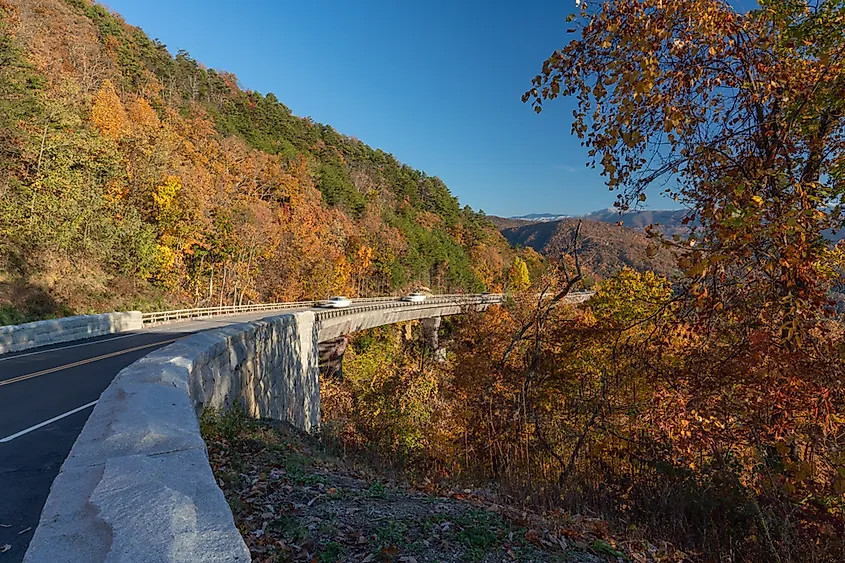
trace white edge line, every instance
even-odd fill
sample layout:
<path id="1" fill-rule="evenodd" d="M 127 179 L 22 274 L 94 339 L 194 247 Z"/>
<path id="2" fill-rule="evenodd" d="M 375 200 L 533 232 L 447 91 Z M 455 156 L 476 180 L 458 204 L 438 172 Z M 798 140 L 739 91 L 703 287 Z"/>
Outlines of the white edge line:
<path id="1" fill-rule="evenodd" d="M 96 404 L 99 400 L 95 400 L 85 405 L 76 408 L 72 410 L 35 425 L 11 435 L 4 438 L 0 439 L 0 443 L 4 443 L 9 442 L 19 437 L 57 421 L 64 418 L 86 409 Z"/>

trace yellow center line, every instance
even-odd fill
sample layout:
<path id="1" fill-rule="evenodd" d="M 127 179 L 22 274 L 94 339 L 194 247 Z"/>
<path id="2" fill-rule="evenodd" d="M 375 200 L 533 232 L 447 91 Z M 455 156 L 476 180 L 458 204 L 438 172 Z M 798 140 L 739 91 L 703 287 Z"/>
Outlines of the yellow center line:
<path id="1" fill-rule="evenodd" d="M 109 358 L 160 345 L 172 343 L 185 337 L 178 337 L 172 339 L 151 343 L 94 357 L 64 365 L 51 368 L 1 381 L 0 386 L 6 385 L 22 381 L 44 375 L 90 363 Z"/>

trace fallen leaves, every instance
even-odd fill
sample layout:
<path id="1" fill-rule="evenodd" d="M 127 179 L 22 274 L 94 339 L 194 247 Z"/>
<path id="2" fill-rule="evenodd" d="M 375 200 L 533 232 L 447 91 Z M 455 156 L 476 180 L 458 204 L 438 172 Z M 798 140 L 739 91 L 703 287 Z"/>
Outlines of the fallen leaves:
<path id="1" fill-rule="evenodd" d="M 416 563 L 422 561 L 466 559 L 469 553 L 484 553 L 485 561 L 503 563 L 514 561 L 545 561 L 586 551 L 609 557 L 618 552 L 637 562 L 678 561 L 654 556 L 666 552 L 648 548 L 649 544 L 624 544 L 611 537 L 604 520 L 557 513 L 542 515 L 511 505 L 490 493 L 464 488 L 440 491 L 440 496 L 400 488 L 368 471 L 349 469 L 341 460 L 327 461 L 324 453 L 310 450 L 305 440 L 271 423 L 245 422 L 237 437 L 228 436 L 224 447 L 204 430 L 212 468 L 233 510 L 237 526 L 257 563 L 353 561 L 364 563 Z"/>

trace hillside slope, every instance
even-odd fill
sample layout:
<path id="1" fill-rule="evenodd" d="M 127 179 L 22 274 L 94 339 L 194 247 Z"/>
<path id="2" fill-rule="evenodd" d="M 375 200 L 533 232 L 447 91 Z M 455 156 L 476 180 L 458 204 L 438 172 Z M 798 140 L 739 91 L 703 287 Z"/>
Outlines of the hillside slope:
<path id="1" fill-rule="evenodd" d="M 536 221 L 514 218 L 508 218 L 497 216 L 488 215 L 487 219 L 500 231 L 511 228 L 524 226 L 536 223 Z"/>
<path id="2" fill-rule="evenodd" d="M 607 522 L 579 515 L 534 513 L 489 489 L 438 489 L 431 481 L 414 487 L 402 473 L 383 465 L 359 463 L 353 456 L 342 456 L 322 443 L 276 422 L 243 420 L 228 414 L 216 417 L 206 416 L 202 425 L 211 465 L 255 561 L 323 562 L 348 561 L 377 562 L 463 562 L 506 563 L 519 560 L 528 563 L 599 563 L 633 557 L 646 562 L 644 550 L 635 549 L 645 542 L 619 541 L 608 529 Z"/>
<path id="3" fill-rule="evenodd" d="M 686 210 L 633 210 L 621 213 L 612 208 L 595 211 L 582 217 L 590 220 L 616 224 L 621 222 L 622 226 L 642 231 L 650 225 L 654 225 L 657 231 L 670 235 L 676 234 L 683 235 L 688 233 L 689 229 L 683 222 L 688 213 Z"/>
<path id="4" fill-rule="evenodd" d="M 579 250 L 582 261 L 594 272 L 604 277 L 611 276 L 625 266 L 640 271 L 650 270 L 668 276 L 674 275 L 676 268 L 675 258 L 667 249 L 653 245 L 646 235 L 633 229 L 602 222 L 586 220 L 580 220 L 582 225 Z M 567 219 L 562 221 L 533 223 L 521 226 L 502 229 L 502 233 L 512 245 L 530 247 L 544 255 L 555 257 L 572 251 L 572 237 L 579 219 Z"/>
<path id="5" fill-rule="evenodd" d="M 206 68 L 183 50 L 173 57 L 165 46 L 90 0 L 0 0 L 0 275 L 0 304 L 30 310 L 31 316 L 125 307 L 155 308 L 172 303 L 202 305 L 323 297 L 334 292 L 355 295 L 397 292 L 423 283 L 436 291 L 492 289 L 500 284 L 514 254 L 486 217 L 458 204 L 443 182 L 326 125 L 295 116 L 272 92 L 264 95 L 241 88 L 235 74 Z"/>

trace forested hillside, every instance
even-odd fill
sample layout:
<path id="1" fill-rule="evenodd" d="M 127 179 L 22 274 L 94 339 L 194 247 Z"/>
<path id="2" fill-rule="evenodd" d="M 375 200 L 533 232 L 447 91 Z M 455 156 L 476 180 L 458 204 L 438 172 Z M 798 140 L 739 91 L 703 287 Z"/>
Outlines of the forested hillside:
<path id="1" fill-rule="evenodd" d="M 296 117 L 275 95 L 242 90 L 234 74 L 206 68 L 183 50 L 173 57 L 166 47 L 100 5 L 84 0 L 0 0 L 0 293 L 7 321 L 51 314 L 133 306 L 149 308 L 178 303 L 197 305 L 320 298 L 332 293 L 385 294 L 424 284 L 436 291 L 474 291 L 497 288 L 514 258 L 506 243 L 484 216 L 460 205 L 441 180 L 397 161 L 393 156 L 307 118 Z"/>
<path id="2" fill-rule="evenodd" d="M 698 224 L 694 221 L 685 223 L 684 220 L 689 213 L 685 210 L 649 210 L 645 209 L 635 210 L 630 210 L 620 213 L 616 208 L 609 208 L 595 211 L 584 216 L 585 219 L 610 223 L 621 223 L 622 226 L 641 231 L 645 231 L 646 227 L 653 225 L 657 231 L 668 235 L 677 234 L 684 236 L 689 233 L 691 225 Z"/>
<path id="3" fill-rule="evenodd" d="M 553 258 L 559 258 L 565 254 L 573 252 L 573 233 L 577 225 L 582 224 L 577 247 L 583 264 L 602 277 L 610 277 L 624 268 L 631 268 L 640 271 L 651 271 L 670 277 L 678 273 L 677 258 L 672 251 L 652 241 L 643 233 L 630 228 L 586 219 L 566 219 L 561 221 L 532 223 L 501 229 L 503 234 L 512 245 L 531 247 L 540 253 Z"/>

